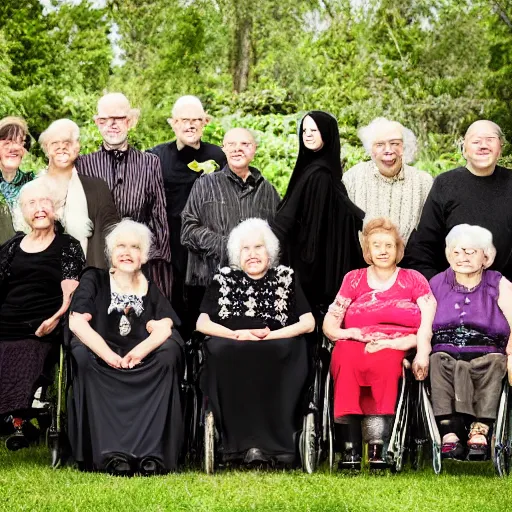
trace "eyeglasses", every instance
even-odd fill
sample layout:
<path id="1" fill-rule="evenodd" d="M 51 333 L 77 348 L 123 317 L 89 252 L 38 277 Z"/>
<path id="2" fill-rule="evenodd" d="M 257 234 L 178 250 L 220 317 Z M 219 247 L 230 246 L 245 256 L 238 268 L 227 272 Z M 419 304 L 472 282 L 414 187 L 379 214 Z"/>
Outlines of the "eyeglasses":
<path id="1" fill-rule="evenodd" d="M 0 148 L 2 148 L 2 149 L 10 147 L 12 145 L 20 147 L 24 147 L 25 145 L 25 141 L 19 140 L 20 139 L 16 140 L 4 140 L 0 141 Z"/>
<path id="2" fill-rule="evenodd" d="M 112 117 L 97 117 L 96 120 L 98 124 L 102 126 L 109 125 L 124 123 L 129 118 L 126 116 L 114 116 Z"/>
<path id="3" fill-rule="evenodd" d="M 249 149 L 253 146 L 253 142 L 228 142 L 223 145 L 228 149 L 231 150 L 239 148 L 239 147 L 243 149 Z"/>
<path id="4" fill-rule="evenodd" d="M 175 120 L 181 124 L 190 125 L 200 125 L 204 120 L 204 118 L 179 118 Z"/>

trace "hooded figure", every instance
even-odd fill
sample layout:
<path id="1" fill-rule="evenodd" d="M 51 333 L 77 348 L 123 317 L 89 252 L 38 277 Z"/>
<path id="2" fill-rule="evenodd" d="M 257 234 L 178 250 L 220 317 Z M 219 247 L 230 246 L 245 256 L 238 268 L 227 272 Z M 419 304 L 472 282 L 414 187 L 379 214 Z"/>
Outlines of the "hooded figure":
<path id="1" fill-rule="evenodd" d="M 284 249 L 283 257 L 297 273 L 302 287 L 314 312 L 324 311 L 335 297 L 344 276 L 348 271 L 365 266 L 357 233 L 362 229 L 364 212 L 351 202 L 342 181 L 342 165 L 340 159 L 340 142 L 337 121 L 332 115 L 321 111 L 310 111 L 301 121 L 299 131 L 299 154 L 284 198 L 280 204 L 272 226 Z"/>

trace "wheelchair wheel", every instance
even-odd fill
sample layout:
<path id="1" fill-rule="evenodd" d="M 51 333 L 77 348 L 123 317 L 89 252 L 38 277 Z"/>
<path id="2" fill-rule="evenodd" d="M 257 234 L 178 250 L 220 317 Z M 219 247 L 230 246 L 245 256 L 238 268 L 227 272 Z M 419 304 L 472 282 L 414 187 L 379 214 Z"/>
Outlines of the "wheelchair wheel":
<path id="1" fill-rule="evenodd" d="M 300 452 L 303 470 L 309 474 L 312 474 L 315 470 L 317 466 L 317 440 L 315 424 L 315 412 L 309 412 L 304 419 L 303 424 L 303 429 L 300 440 Z"/>
<path id="2" fill-rule="evenodd" d="M 492 457 L 496 473 L 501 477 L 508 476 L 510 469 L 510 440 L 509 435 L 510 421 L 508 408 L 509 390 L 508 382 L 505 382 L 503 388 L 500 398 L 497 417 L 491 443 L 491 449 Z"/>
<path id="3" fill-rule="evenodd" d="M 406 445 L 406 437 L 409 418 L 409 399 L 406 379 L 405 375 L 402 379 L 400 394 L 394 421 L 393 429 L 388 448 L 387 454 L 391 472 L 396 473 L 400 472 L 403 468 L 404 456 Z"/>
<path id="4" fill-rule="evenodd" d="M 432 463 L 435 474 L 440 474 L 442 469 L 441 456 L 441 440 L 431 403 L 426 391 L 424 382 L 420 382 L 419 386 L 420 400 L 420 406 L 422 409 L 423 420 L 426 426 L 431 445 L 432 455 Z"/>
<path id="5" fill-rule="evenodd" d="M 204 456 L 205 472 L 208 474 L 214 474 L 215 454 L 215 430 L 214 419 L 212 411 L 208 411 L 205 418 L 204 435 Z"/>
<path id="6" fill-rule="evenodd" d="M 322 442 L 328 446 L 328 459 L 330 472 L 332 472 L 334 465 L 335 454 L 333 424 L 331 404 L 331 374 L 327 373 L 324 393 L 323 414 L 323 420 L 322 424 L 323 430 L 323 437 Z"/>

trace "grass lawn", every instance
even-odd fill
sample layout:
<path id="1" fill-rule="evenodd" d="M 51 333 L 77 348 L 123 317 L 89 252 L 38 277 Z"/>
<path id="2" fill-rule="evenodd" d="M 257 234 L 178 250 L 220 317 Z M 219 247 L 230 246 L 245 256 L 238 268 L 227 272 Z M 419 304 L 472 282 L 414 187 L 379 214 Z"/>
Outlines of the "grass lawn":
<path id="1" fill-rule="evenodd" d="M 202 511 L 291 510 L 309 511 L 342 510 L 429 511 L 512 511 L 512 480 L 495 477 L 491 463 L 446 463 L 441 476 L 435 476 L 429 467 L 417 473 L 407 470 L 400 475 L 363 473 L 359 475 L 330 474 L 325 469 L 311 476 L 298 471 L 289 472 L 257 471 L 225 471 L 212 476 L 190 471 L 161 477 L 124 479 L 101 474 L 85 474 L 71 468 L 52 470 L 49 466 L 49 454 L 43 446 L 13 453 L 3 449 L 3 441 L 0 450 L 0 511 L 95 511 L 114 510 L 118 511 L 167 510 Z"/>

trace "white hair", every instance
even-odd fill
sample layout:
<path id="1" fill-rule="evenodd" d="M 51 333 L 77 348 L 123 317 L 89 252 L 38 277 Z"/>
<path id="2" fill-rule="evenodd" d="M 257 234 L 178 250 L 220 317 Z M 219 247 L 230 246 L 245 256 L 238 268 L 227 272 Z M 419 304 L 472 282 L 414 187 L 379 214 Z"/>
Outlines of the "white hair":
<path id="1" fill-rule="evenodd" d="M 46 130 L 42 132 L 39 138 L 39 143 L 42 147 L 46 155 L 48 154 L 47 149 L 48 145 L 52 140 L 55 137 L 66 139 L 74 142 L 78 142 L 80 138 L 80 130 L 78 126 L 73 120 L 63 118 L 52 122 Z"/>
<path id="2" fill-rule="evenodd" d="M 205 117 L 208 117 L 199 98 L 195 96 L 191 95 L 186 95 L 177 99 L 173 106 L 171 114 L 172 118 L 176 118 L 178 114 L 177 114 L 180 109 L 189 106 L 195 106 L 202 110 Z"/>
<path id="3" fill-rule="evenodd" d="M 491 266 L 494 261 L 497 252 L 493 242 L 493 236 L 491 232 L 483 227 L 466 224 L 460 224 L 453 227 L 448 234 L 445 240 L 446 246 L 445 252 L 448 260 L 449 255 L 456 246 L 460 246 L 466 249 L 482 249 L 487 259 L 485 267 Z"/>
<path id="4" fill-rule="evenodd" d="M 363 127 L 358 130 L 358 135 L 367 153 L 371 156 L 373 143 L 375 142 L 377 134 L 389 130 L 398 128 L 402 132 L 403 148 L 404 148 L 403 161 L 407 164 L 411 163 L 414 161 L 418 148 L 417 139 L 413 132 L 398 122 L 389 120 L 383 117 L 379 117 L 370 122 L 368 125 Z"/>
<path id="5" fill-rule="evenodd" d="M 249 218 L 238 225 L 230 233 L 227 245 L 228 256 L 230 265 L 240 268 L 240 257 L 243 240 L 248 236 L 259 233 L 262 237 L 268 254 L 270 267 L 274 267 L 278 265 L 279 259 L 279 241 L 276 236 L 272 231 L 267 221 L 259 218 Z"/>
<path id="6" fill-rule="evenodd" d="M 36 178 L 22 186 L 18 198 L 18 203 L 20 207 L 23 205 L 25 195 L 29 192 L 38 191 L 41 198 L 49 199 L 52 203 L 55 209 L 57 201 L 57 193 L 56 189 L 51 181 L 47 179 L 43 176 Z"/>
<path id="7" fill-rule="evenodd" d="M 108 260 L 111 261 L 111 256 L 114 249 L 119 240 L 120 239 L 127 234 L 135 236 L 138 240 L 140 245 L 142 259 L 142 263 L 146 263 L 149 257 L 153 236 L 149 228 L 143 224 L 134 221 L 128 218 L 125 218 L 115 225 L 105 239 L 105 249 Z"/>

